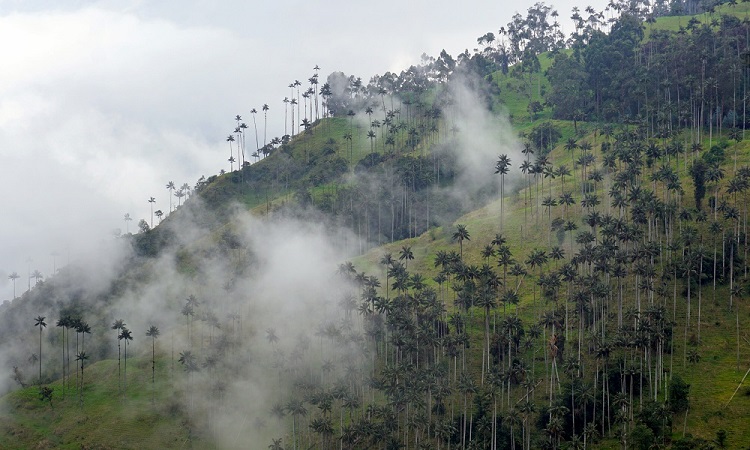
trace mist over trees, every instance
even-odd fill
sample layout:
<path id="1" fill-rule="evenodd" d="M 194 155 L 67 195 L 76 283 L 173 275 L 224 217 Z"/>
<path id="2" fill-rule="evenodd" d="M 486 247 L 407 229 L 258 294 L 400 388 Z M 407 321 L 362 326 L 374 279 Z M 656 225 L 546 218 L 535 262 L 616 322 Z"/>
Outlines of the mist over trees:
<path id="1" fill-rule="evenodd" d="M 694 405 L 706 405 L 706 387 L 684 380 L 713 369 L 728 378 L 742 375 L 747 354 L 747 197 L 750 177 L 744 145 L 749 20 L 715 13 L 716 6 L 692 1 L 614 2 L 603 12 L 573 10 L 574 33 L 564 36 L 555 9 L 540 2 L 499 30 L 480 35 L 474 53 L 424 55 L 420 65 L 363 79 L 340 72 L 291 81 L 287 98 L 252 110 L 252 128 L 237 114 L 227 142 L 229 171 L 198 180 L 194 187 L 167 182 L 169 213 L 154 212 L 129 234 L 130 214 L 125 215 L 126 234 L 102 244 L 99 254 L 67 266 L 0 309 L 0 340 L 13 343 L 0 351 L 0 359 L 14 369 L 2 391 L 33 385 L 49 408 L 66 406 L 74 377 L 77 403 L 84 409 L 103 396 L 179 423 L 182 442 L 243 449 L 252 443 L 275 449 L 332 448 L 585 448 L 598 446 L 704 448 L 744 439 L 720 429 L 694 437 L 684 431 L 700 420 L 715 425 L 728 418 L 706 411 L 698 420 Z M 652 28 L 654 18 L 682 13 L 700 13 L 672 31 Z M 285 136 L 267 137 L 268 120 L 279 120 L 283 110 Z M 509 91 L 519 100 L 510 119 L 499 99 Z M 745 411 L 733 394 L 722 407 L 733 413 Z M 46 329 L 46 321 L 57 320 L 58 330 Z M 77 374 L 70 374 L 71 346 Z"/>

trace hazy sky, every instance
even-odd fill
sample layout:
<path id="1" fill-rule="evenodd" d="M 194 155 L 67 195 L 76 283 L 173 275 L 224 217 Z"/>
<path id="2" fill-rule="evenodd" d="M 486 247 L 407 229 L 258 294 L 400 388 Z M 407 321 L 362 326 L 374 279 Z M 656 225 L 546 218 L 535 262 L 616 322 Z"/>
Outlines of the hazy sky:
<path id="1" fill-rule="evenodd" d="M 169 210 L 166 182 L 194 184 L 201 175 L 209 176 L 228 168 L 226 136 L 234 129 L 233 117 L 239 113 L 252 128 L 250 109 L 269 104 L 269 137 L 283 135 L 283 98 L 289 94 L 288 84 L 296 79 L 306 83 L 317 64 L 323 78 L 336 69 L 368 80 L 373 74 L 404 69 L 425 54 L 437 55 L 443 48 L 453 55 L 476 46 L 476 37 L 506 25 L 515 11 L 523 13 L 534 1 L 503 2 L 422 0 L 369 2 L 332 0 L 320 2 L 292 0 L 260 2 L 181 0 L 50 1 L 0 0 L 0 190 L 5 194 L 0 225 L 0 301 L 13 297 L 8 273 L 18 271 L 17 293 L 26 290 L 28 270 L 38 269 L 46 276 L 53 272 L 53 252 L 58 252 L 57 267 L 86 248 L 95 251 L 102 239 L 110 239 L 113 228 L 125 230 L 124 213 L 136 219 L 128 225 L 132 232 L 141 218 L 150 220 L 148 197 L 156 197 L 156 209 Z M 575 1 L 551 2 L 566 20 Z M 605 0 L 590 1 L 596 9 L 604 8 Z"/>

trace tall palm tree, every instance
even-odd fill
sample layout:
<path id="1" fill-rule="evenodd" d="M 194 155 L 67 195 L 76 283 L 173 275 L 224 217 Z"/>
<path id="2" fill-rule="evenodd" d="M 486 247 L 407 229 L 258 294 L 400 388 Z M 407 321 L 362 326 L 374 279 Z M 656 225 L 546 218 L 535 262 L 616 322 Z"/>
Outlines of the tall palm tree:
<path id="1" fill-rule="evenodd" d="M 152 325 L 146 332 L 146 336 L 152 338 L 152 388 L 155 383 L 155 340 L 160 334 L 158 327 Z M 152 390 L 152 402 L 153 400 L 153 392 L 156 392 Z"/>
<path id="2" fill-rule="evenodd" d="M 68 328 L 70 320 L 69 316 L 63 316 L 57 321 L 56 326 L 61 328 L 62 332 L 62 340 L 61 338 L 62 346 L 62 391 L 63 399 L 65 396 L 65 383 L 66 377 L 65 354 L 65 330 Z"/>
<path id="3" fill-rule="evenodd" d="M 123 396 L 127 395 L 126 394 L 127 384 L 127 353 L 128 341 L 133 341 L 132 332 L 123 326 L 119 335 L 117 339 L 125 341 L 124 350 L 123 385 Z"/>
<path id="4" fill-rule="evenodd" d="M 402 247 L 399 253 L 399 260 L 401 261 L 405 261 L 405 269 L 408 269 L 408 261 L 414 259 L 414 256 L 410 246 L 402 246 Z"/>
<path id="5" fill-rule="evenodd" d="M 39 280 L 44 277 L 43 276 L 42 273 L 37 269 L 35 269 L 31 274 L 31 276 L 30 277 L 35 279 L 35 284 L 38 284 Z"/>
<path id="6" fill-rule="evenodd" d="M 39 383 L 41 386 L 42 374 L 42 329 L 48 325 L 45 322 L 45 316 L 37 316 L 35 319 L 35 326 L 39 326 Z"/>
<path id="7" fill-rule="evenodd" d="M 267 111 L 269 110 L 269 106 L 267 104 L 263 104 L 262 109 L 264 113 L 264 147 L 267 143 Z"/>
<path id="8" fill-rule="evenodd" d="M 256 152 L 258 152 L 260 147 L 259 144 L 257 126 L 256 118 L 257 110 L 254 108 L 250 111 L 253 117 L 254 128 L 255 132 L 256 148 Z"/>
<path id="9" fill-rule="evenodd" d="M 191 383 L 193 375 L 193 373 L 199 371 L 200 367 L 197 363 L 196 357 L 190 350 L 180 353 L 180 357 L 178 361 L 183 365 L 184 369 L 188 374 L 188 383 Z M 193 399 L 191 387 L 189 385 L 188 389 L 190 397 L 189 396 L 191 408 Z"/>
<path id="10" fill-rule="evenodd" d="M 506 154 L 503 154 L 498 157 L 498 160 L 495 166 L 495 174 L 500 174 L 501 180 L 501 193 L 500 214 L 501 232 L 503 228 L 503 213 L 504 191 L 504 178 L 507 173 L 508 175 L 510 164 L 510 160 Z"/>
<path id="11" fill-rule="evenodd" d="M 151 218 L 150 225 L 152 229 L 153 227 L 153 215 L 154 217 L 153 205 L 155 202 L 156 201 L 154 197 L 150 197 L 148 201 L 150 204 L 151 208 Z"/>
<path id="12" fill-rule="evenodd" d="M 122 329 L 124 329 L 126 325 L 122 319 L 118 319 L 113 322 L 111 329 L 115 330 L 118 341 L 118 390 L 122 390 L 121 381 L 121 346 L 120 342 L 121 340 L 119 336 Z"/>
<path id="13" fill-rule="evenodd" d="M 226 141 L 229 142 L 230 152 L 230 157 L 234 156 L 233 155 L 233 151 L 232 142 L 235 142 L 235 139 L 233 135 L 231 134 L 227 136 Z"/>
<path id="14" fill-rule="evenodd" d="M 297 420 L 298 416 L 307 416 L 307 410 L 301 400 L 294 398 L 289 401 L 285 407 L 288 414 L 292 415 L 293 421 L 293 449 L 296 450 L 297 448 L 297 435 L 296 428 Z"/>
<path id="15" fill-rule="evenodd" d="M 176 189 L 175 184 L 173 181 L 169 181 L 166 185 L 166 189 L 170 192 L 169 197 L 169 207 L 170 207 L 169 211 L 171 214 L 172 210 L 172 205 L 171 200 L 173 192 Z"/>
<path id="16" fill-rule="evenodd" d="M 126 213 L 123 218 L 126 224 L 126 233 L 129 233 L 129 222 L 133 220 L 129 213 Z"/>
<path id="17" fill-rule="evenodd" d="M 88 357 L 84 351 L 82 351 L 76 354 L 76 361 L 80 361 L 81 378 L 79 388 L 79 397 L 80 405 L 83 405 L 83 377 L 85 362 L 88 358 Z"/>
<path id="18" fill-rule="evenodd" d="M 465 225 L 457 224 L 456 226 L 456 230 L 452 236 L 452 241 L 458 241 L 460 248 L 460 255 L 462 261 L 463 259 L 463 241 L 465 240 L 470 241 L 470 235 Z"/>
<path id="19" fill-rule="evenodd" d="M 12 281 L 13 285 L 13 297 L 15 300 L 16 296 L 16 280 L 20 278 L 20 275 L 16 272 L 14 271 L 7 277 Z"/>

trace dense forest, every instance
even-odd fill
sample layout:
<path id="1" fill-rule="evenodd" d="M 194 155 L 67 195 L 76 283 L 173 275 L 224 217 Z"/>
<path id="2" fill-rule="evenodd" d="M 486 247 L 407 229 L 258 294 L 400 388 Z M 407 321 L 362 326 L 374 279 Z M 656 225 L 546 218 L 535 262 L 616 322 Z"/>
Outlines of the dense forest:
<path id="1" fill-rule="evenodd" d="M 320 449 L 750 448 L 746 422 L 750 411 L 748 319 L 748 203 L 750 155 L 745 141 L 750 10 L 746 4 L 678 1 L 612 1 L 605 11 L 573 10 L 574 33 L 563 35 L 555 9 L 540 2 L 496 32 L 482 33 L 473 52 L 424 56 L 420 65 L 371 77 L 370 82 L 335 71 L 319 82 L 317 65 L 306 90 L 295 81 L 283 103 L 285 135 L 267 138 L 268 105 L 253 111 L 251 127 L 238 114 L 228 141 L 230 170 L 178 188 L 169 181 L 170 208 L 102 246 L 101 259 L 70 264 L 0 308 L 0 338 L 12 344 L 2 352 L 9 376 L 2 402 L 0 446 L 10 448 L 221 448 Z M 99 432 L 90 430 L 90 420 L 101 420 Z"/>

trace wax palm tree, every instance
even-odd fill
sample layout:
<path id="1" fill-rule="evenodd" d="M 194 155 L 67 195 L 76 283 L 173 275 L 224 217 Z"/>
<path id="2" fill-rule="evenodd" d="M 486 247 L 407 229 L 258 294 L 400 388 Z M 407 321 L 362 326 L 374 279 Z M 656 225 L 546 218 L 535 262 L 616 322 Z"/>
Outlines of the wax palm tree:
<path id="1" fill-rule="evenodd" d="M 20 275 L 16 272 L 14 271 L 7 277 L 12 281 L 13 285 L 13 297 L 15 300 L 16 296 L 16 280 L 20 278 Z"/>
<path id="2" fill-rule="evenodd" d="M 122 319 L 118 319 L 113 322 L 111 329 L 115 330 L 118 341 L 118 390 L 122 390 L 121 379 L 122 379 L 121 374 L 121 346 L 120 342 L 121 340 L 119 336 L 122 329 L 124 329 L 126 325 Z"/>
<path id="3" fill-rule="evenodd" d="M 159 219 L 159 223 L 160 223 L 164 214 L 161 210 L 156 210 L 154 213 L 155 216 Z"/>
<path id="4" fill-rule="evenodd" d="M 84 380 L 83 375 L 84 373 L 85 361 L 89 358 L 84 351 L 82 351 L 76 354 L 76 361 L 80 361 L 81 379 L 80 377 L 79 393 L 80 405 L 83 406 L 83 386 Z"/>
<path id="5" fill-rule="evenodd" d="M 178 360 L 183 366 L 184 370 L 188 373 L 188 383 L 191 384 L 192 382 L 193 373 L 194 373 L 200 370 L 196 357 L 190 350 L 180 353 L 180 357 Z M 190 404 L 192 408 L 193 401 L 192 388 L 188 386 Z"/>
<path id="6" fill-rule="evenodd" d="M 408 269 L 408 261 L 414 259 L 414 256 L 410 246 L 402 246 L 402 247 L 399 253 L 399 261 L 405 261 L 405 269 Z"/>
<path id="7" fill-rule="evenodd" d="M 463 259 L 463 241 L 465 240 L 470 241 L 470 235 L 465 225 L 457 224 L 456 229 L 452 236 L 452 241 L 458 241 L 460 249 L 460 255 L 462 261 Z"/>
<path id="8" fill-rule="evenodd" d="M 145 335 L 152 338 L 152 388 L 155 384 L 155 340 L 160 334 L 158 327 L 151 325 Z M 153 401 L 153 393 L 152 395 L 152 403 Z M 152 391 L 155 392 L 155 390 Z"/>
<path id="9" fill-rule="evenodd" d="M 62 334 L 61 343 L 62 341 L 62 395 L 64 400 L 65 394 L 66 367 L 65 364 L 65 331 L 69 325 L 70 320 L 69 316 L 63 316 L 57 321 L 56 326 L 61 328 Z"/>
<path id="10" fill-rule="evenodd" d="M 376 136 L 375 132 L 371 129 L 370 129 L 367 134 L 367 137 L 370 139 L 371 143 L 371 153 L 374 153 L 374 140 L 376 137 Z"/>
<path id="11" fill-rule="evenodd" d="M 293 449 L 296 450 L 297 448 L 297 433 L 296 429 L 297 419 L 300 416 L 307 416 L 307 410 L 304 406 L 303 402 L 299 399 L 293 398 L 286 404 L 285 409 L 288 414 L 292 415 L 293 421 L 293 427 L 292 431 L 293 435 Z"/>
<path id="12" fill-rule="evenodd" d="M 185 193 L 183 189 L 179 189 L 174 195 L 178 200 L 178 207 L 181 206 L 181 200 L 184 196 L 185 198 Z"/>
<path id="13" fill-rule="evenodd" d="M 124 353 L 123 376 L 123 396 L 127 395 L 126 394 L 127 386 L 127 355 L 128 341 L 133 341 L 132 332 L 123 326 L 119 335 L 118 336 L 118 340 L 124 340 Z"/>
<path id="14" fill-rule="evenodd" d="M 126 226 L 126 233 L 129 233 L 129 222 L 133 220 L 133 219 L 129 213 L 126 213 L 123 217 L 124 222 L 125 220 Z"/>
<path id="15" fill-rule="evenodd" d="M 262 105 L 262 109 L 264 113 L 264 147 L 267 143 L 267 111 L 271 108 L 266 104 Z"/>
<path id="16" fill-rule="evenodd" d="M 39 383 L 41 386 L 42 378 L 42 329 L 46 327 L 47 325 L 45 321 L 45 316 L 37 316 L 35 319 L 35 326 L 39 326 Z"/>
<path id="17" fill-rule="evenodd" d="M 232 142 L 235 142 L 235 139 L 233 135 L 231 133 L 226 139 L 226 140 L 229 144 L 230 150 L 230 157 L 234 158 L 233 157 L 233 151 Z"/>
<path id="18" fill-rule="evenodd" d="M 153 205 L 155 202 L 156 201 L 154 197 L 150 197 L 148 201 L 150 204 L 151 216 L 150 225 L 152 229 L 153 227 L 153 218 L 154 214 Z"/>
<path id="19" fill-rule="evenodd" d="M 499 156 L 495 166 L 495 174 L 500 174 L 501 180 L 500 216 L 501 230 L 503 229 L 503 214 L 504 192 L 504 178 L 507 173 L 508 175 L 510 164 L 510 160 L 506 154 L 499 155 Z"/>
<path id="20" fill-rule="evenodd" d="M 260 147 L 259 143 L 256 118 L 257 110 L 253 107 L 250 111 L 253 117 L 253 121 L 255 133 L 256 147 L 256 152 L 258 152 Z"/>
<path id="21" fill-rule="evenodd" d="M 43 277 L 42 273 L 37 269 L 36 269 L 32 272 L 30 277 L 35 279 L 35 284 L 38 284 L 40 279 L 44 278 Z"/>
<path id="22" fill-rule="evenodd" d="M 85 348 L 85 335 L 91 333 L 91 329 L 90 325 L 86 322 L 82 320 L 78 320 L 76 323 L 76 332 L 81 334 L 82 338 L 81 348 L 82 352 Z"/>
<path id="23" fill-rule="evenodd" d="M 174 181 L 170 181 L 166 184 L 166 188 L 169 192 L 169 204 L 170 210 L 169 208 L 170 214 L 172 211 L 172 205 L 171 201 L 173 192 L 176 189 Z"/>

